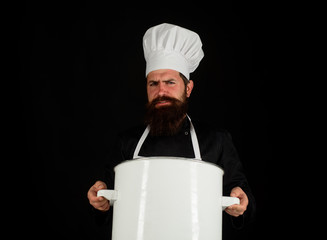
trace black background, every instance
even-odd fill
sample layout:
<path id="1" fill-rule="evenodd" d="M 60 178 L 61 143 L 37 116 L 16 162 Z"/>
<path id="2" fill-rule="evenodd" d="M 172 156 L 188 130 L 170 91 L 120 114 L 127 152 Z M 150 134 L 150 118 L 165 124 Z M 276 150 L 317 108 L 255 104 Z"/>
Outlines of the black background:
<path id="1" fill-rule="evenodd" d="M 20 185 L 30 196 L 20 213 L 24 216 L 33 216 L 33 220 L 22 219 L 27 232 L 33 237 L 51 237 L 59 239 L 103 239 L 105 229 L 97 227 L 93 221 L 86 193 L 90 186 L 102 176 L 106 155 L 111 149 L 116 134 L 129 127 L 142 123 L 146 100 L 145 77 L 145 65 L 142 46 L 142 36 L 149 27 L 165 22 L 179 25 L 197 32 L 202 39 L 205 56 L 195 73 L 191 74 L 195 86 L 191 95 L 189 115 L 193 118 L 217 125 L 228 130 L 232 135 L 257 202 L 257 220 L 251 228 L 238 232 L 244 239 L 266 239 L 266 232 L 278 231 L 279 227 L 270 223 L 275 213 L 272 209 L 272 191 L 274 183 L 271 179 L 274 147 L 272 136 L 274 122 L 272 110 L 273 86 L 273 66 L 276 60 L 276 40 L 280 37 L 275 30 L 279 17 L 271 5 L 261 3 L 225 4 L 215 3 L 204 7 L 182 8 L 153 6 L 146 9 L 139 5 L 125 7 L 109 3 L 81 2 L 75 4 L 46 3 L 23 3 L 17 12 L 20 29 L 18 47 L 20 83 L 19 94 L 19 114 L 17 128 L 20 137 L 17 143 L 20 147 L 17 155 L 24 159 L 20 165 L 25 173 Z"/>

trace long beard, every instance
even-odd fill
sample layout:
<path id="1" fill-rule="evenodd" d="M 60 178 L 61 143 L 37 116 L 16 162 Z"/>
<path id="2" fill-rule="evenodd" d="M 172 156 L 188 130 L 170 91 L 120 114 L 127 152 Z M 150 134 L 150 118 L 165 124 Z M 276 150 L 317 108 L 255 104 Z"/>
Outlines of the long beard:
<path id="1" fill-rule="evenodd" d="M 169 136 L 174 135 L 180 130 L 182 121 L 187 113 L 188 105 L 188 101 L 185 95 L 183 98 L 183 101 L 173 98 L 164 96 L 163 97 L 159 97 L 155 99 L 147 104 L 147 109 L 145 117 L 145 124 L 150 125 L 150 134 L 154 136 Z M 156 104 L 161 101 L 170 101 L 170 105 L 160 107 L 156 107 Z"/>

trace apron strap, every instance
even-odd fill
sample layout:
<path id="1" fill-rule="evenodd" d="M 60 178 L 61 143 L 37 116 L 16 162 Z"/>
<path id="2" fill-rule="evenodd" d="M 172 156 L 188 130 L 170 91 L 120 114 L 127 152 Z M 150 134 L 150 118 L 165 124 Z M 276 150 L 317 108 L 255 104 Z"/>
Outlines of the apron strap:
<path id="1" fill-rule="evenodd" d="M 188 118 L 190 122 L 190 129 L 191 139 L 195 156 L 195 159 L 202 160 L 201 156 L 200 151 L 199 145 L 195 130 L 191 120 L 189 116 L 187 115 Z M 133 155 L 133 159 L 140 158 L 140 156 L 138 155 L 141 148 L 144 142 L 150 131 L 150 127 L 149 124 L 143 133 L 136 147 Z"/>
<path id="2" fill-rule="evenodd" d="M 140 156 L 138 156 L 140 150 L 147 136 L 150 131 L 150 127 L 149 124 L 143 133 L 136 147 L 133 155 L 133 159 L 140 158 Z"/>
<path id="3" fill-rule="evenodd" d="M 201 156 L 200 151 L 199 145 L 196 133 L 193 125 L 191 120 L 189 116 L 187 115 L 188 118 L 190 122 L 190 131 L 192 143 L 195 156 L 195 159 L 202 160 Z"/>

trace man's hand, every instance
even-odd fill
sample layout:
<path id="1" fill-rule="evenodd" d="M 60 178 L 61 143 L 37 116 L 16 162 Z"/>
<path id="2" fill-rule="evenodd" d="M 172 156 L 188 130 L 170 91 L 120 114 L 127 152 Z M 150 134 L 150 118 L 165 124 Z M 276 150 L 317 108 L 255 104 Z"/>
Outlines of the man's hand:
<path id="1" fill-rule="evenodd" d="M 231 197 L 236 197 L 240 199 L 240 203 L 239 205 L 237 204 L 232 205 L 226 208 L 225 211 L 230 215 L 236 217 L 243 215 L 247 208 L 248 204 L 248 198 L 244 191 L 239 187 L 234 187 L 236 188 L 233 188 L 230 194 Z"/>
<path id="2" fill-rule="evenodd" d="M 97 192 L 102 189 L 107 189 L 107 187 L 105 183 L 101 181 L 97 181 L 89 190 L 87 196 L 91 205 L 96 209 L 104 212 L 109 210 L 110 206 L 109 201 L 103 197 L 97 197 Z"/>

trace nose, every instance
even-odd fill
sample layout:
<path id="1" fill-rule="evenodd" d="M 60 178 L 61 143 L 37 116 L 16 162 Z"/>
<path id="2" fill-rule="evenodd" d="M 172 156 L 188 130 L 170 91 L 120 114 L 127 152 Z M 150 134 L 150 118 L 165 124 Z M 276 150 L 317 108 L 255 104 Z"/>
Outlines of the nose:
<path id="1" fill-rule="evenodd" d="M 159 82 L 158 87 L 158 96 L 160 96 L 161 97 L 165 95 L 167 91 L 166 92 L 166 87 L 164 83 L 163 82 Z"/>

